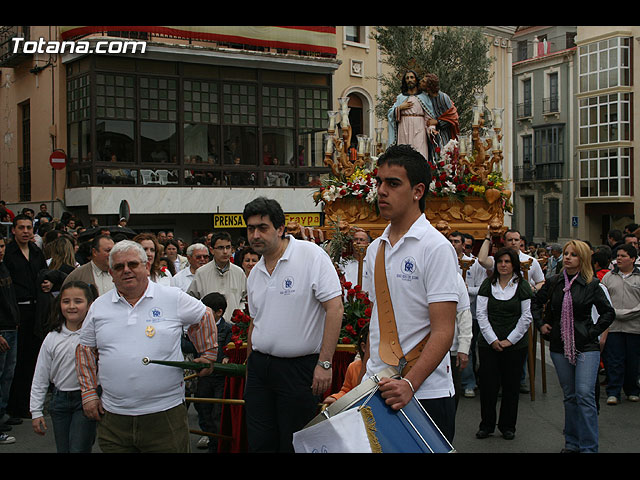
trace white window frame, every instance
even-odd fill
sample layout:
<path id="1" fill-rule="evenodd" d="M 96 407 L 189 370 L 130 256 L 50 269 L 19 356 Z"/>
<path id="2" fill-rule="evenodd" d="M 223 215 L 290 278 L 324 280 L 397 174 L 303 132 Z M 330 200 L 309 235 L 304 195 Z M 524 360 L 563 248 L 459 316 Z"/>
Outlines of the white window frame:
<path id="1" fill-rule="evenodd" d="M 579 47 L 578 52 L 578 84 L 579 92 L 583 93 L 623 86 L 630 86 L 628 82 L 622 83 L 624 70 L 627 77 L 631 82 L 630 62 L 631 46 L 631 37 L 625 36 L 617 36 L 596 41 Z M 611 60 L 615 60 L 615 65 L 611 66 Z M 627 64 L 622 64 L 625 59 Z"/>
<path id="2" fill-rule="evenodd" d="M 578 151 L 579 172 L 579 197 L 583 198 L 614 197 L 627 197 L 631 195 L 632 184 L 631 171 L 631 149 L 627 147 L 603 148 Z M 612 185 L 616 186 L 616 190 L 612 195 L 611 190 Z M 602 186 L 606 186 L 606 191 Z"/>

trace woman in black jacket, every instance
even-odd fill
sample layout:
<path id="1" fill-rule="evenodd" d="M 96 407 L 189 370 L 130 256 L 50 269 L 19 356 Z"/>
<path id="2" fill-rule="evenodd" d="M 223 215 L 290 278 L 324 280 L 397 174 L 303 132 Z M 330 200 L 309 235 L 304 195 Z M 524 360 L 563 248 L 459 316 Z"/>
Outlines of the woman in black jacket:
<path id="1" fill-rule="evenodd" d="M 609 326 L 615 318 L 615 312 L 607 298 L 604 290 L 593 273 L 591 265 L 591 251 L 586 243 L 572 239 L 563 247 L 563 271 L 559 274 L 549 278 L 535 296 L 532 303 L 532 313 L 535 325 L 543 336 L 549 340 L 549 350 L 564 394 L 565 422 L 564 428 L 565 444 L 564 452 L 598 452 L 598 419 L 595 395 L 595 388 L 600 359 L 599 337 Z M 592 316 L 592 306 L 597 308 L 599 318 L 595 323 Z"/>

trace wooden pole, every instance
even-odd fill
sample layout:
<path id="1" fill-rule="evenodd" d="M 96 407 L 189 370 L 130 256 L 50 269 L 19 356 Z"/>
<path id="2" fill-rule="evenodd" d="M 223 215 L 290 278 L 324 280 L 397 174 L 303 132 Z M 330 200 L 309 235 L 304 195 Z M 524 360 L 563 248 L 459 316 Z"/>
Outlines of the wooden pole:
<path id="1" fill-rule="evenodd" d="M 528 354 L 527 363 L 528 367 L 530 388 L 530 393 L 531 401 L 535 401 L 535 357 L 536 347 L 534 339 L 534 332 L 533 325 L 529 324 Z M 532 264 L 532 260 L 521 262 L 521 270 L 526 281 L 528 282 L 528 272 Z"/>

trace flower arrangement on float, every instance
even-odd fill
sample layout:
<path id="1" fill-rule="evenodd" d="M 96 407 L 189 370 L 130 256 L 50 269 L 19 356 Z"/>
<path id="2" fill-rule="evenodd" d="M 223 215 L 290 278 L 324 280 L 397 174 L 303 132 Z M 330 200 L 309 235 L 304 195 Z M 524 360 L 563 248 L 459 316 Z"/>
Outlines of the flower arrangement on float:
<path id="1" fill-rule="evenodd" d="M 467 156 L 467 162 L 461 162 L 458 140 L 451 139 L 444 147 L 435 148 L 440 160 L 436 163 L 429 163 L 432 171 L 432 180 L 429 186 L 429 191 L 433 197 L 453 197 L 463 202 L 465 197 L 470 196 L 486 197 L 489 190 L 494 190 L 502 198 L 504 210 L 512 211 L 512 205 L 509 199 L 510 195 L 505 189 L 505 182 L 500 171 L 493 171 L 487 174 L 485 178 L 472 172 L 468 164 L 474 161 L 473 156 Z"/>
<path id="2" fill-rule="evenodd" d="M 371 205 L 377 205 L 377 187 L 375 179 L 377 172 L 376 168 L 359 167 L 354 170 L 353 174 L 348 176 L 338 177 L 331 175 L 327 179 L 323 180 L 320 189 L 314 193 L 314 200 L 316 205 L 321 202 L 330 203 L 342 198 L 352 198 L 365 201 Z"/>
<path id="3" fill-rule="evenodd" d="M 352 345 L 356 345 L 362 328 L 370 322 L 372 302 L 370 301 L 367 293 L 363 291 L 360 285 L 354 285 L 350 282 L 342 282 L 343 287 L 346 292 L 346 299 L 344 302 L 344 313 L 342 326 L 339 337 L 339 344 Z"/>
<path id="4" fill-rule="evenodd" d="M 231 319 L 232 323 L 231 332 L 231 342 L 238 348 L 242 347 L 247 340 L 248 329 L 251 321 L 251 317 L 240 309 L 235 309 Z"/>

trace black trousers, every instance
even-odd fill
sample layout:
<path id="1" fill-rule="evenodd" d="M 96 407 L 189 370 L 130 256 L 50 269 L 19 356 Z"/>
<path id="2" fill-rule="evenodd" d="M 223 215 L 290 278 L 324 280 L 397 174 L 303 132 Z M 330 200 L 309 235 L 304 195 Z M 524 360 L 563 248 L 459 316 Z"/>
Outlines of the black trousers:
<path id="1" fill-rule="evenodd" d="M 455 422 L 456 410 L 455 397 L 441 397 L 443 398 L 427 399 L 420 399 L 419 401 L 437 426 L 450 443 L 453 443 L 455 432 Z"/>
<path id="2" fill-rule="evenodd" d="M 293 433 L 302 429 L 318 413 L 318 405 L 321 400 L 320 396 L 313 395 L 311 387 L 314 371 L 319 355 L 311 355 L 293 358 L 281 358 L 254 351 L 249 356 L 247 367 L 247 377 L 244 394 L 248 443 L 249 452 L 293 452 Z"/>
<path id="3" fill-rule="evenodd" d="M 493 348 L 483 346 L 478 349 L 480 364 L 479 374 L 481 383 L 480 389 L 481 409 L 481 416 L 480 429 L 490 432 L 494 432 L 496 424 L 501 432 L 510 431 L 515 432 L 517 417 L 519 397 L 520 380 L 528 349 L 524 348 L 514 349 L 508 348 L 501 352 L 497 352 Z M 499 416 L 495 416 L 500 387 L 502 387 Z"/>
<path id="4" fill-rule="evenodd" d="M 23 418 L 31 418 L 30 411 L 30 397 L 31 385 L 40 348 L 42 341 L 36 334 L 35 329 L 35 317 L 36 311 L 35 304 L 23 305 L 19 304 L 20 320 L 18 331 L 17 360 L 13 380 L 10 391 L 10 395 L 7 407 L 7 411 L 11 416 Z"/>

